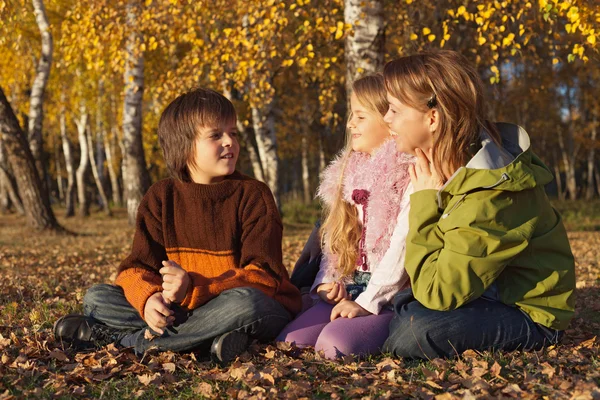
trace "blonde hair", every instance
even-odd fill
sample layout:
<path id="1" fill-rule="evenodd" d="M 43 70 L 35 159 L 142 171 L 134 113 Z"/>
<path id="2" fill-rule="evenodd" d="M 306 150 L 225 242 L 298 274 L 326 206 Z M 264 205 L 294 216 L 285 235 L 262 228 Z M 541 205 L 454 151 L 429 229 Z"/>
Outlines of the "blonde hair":
<path id="1" fill-rule="evenodd" d="M 329 252 L 337 256 L 337 263 L 335 267 L 340 273 L 340 277 L 350 276 L 356 268 L 356 263 L 358 255 L 358 246 L 362 232 L 356 208 L 343 199 L 343 185 L 345 169 L 352 151 L 351 140 L 351 133 L 347 129 L 346 136 L 346 143 L 341 158 L 341 171 L 338 181 L 337 190 L 330 206 L 325 205 L 323 212 L 323 223 L 320 230 L 322 243 Z M 380 116 L 383 124 L 383 117 L 389 108 L 382 74 L 363 76 L 352 83 L 352 89 L 360 104 L 373 113 Z"/>
<path id="2" fill-rule="evenodd" d="M 435 107 L 440 117 L 439 124 L 433 136 L 433 164 L 437 171 L 445 176 L 446 180 L 460 167 L 465 165 L 473 155 L 473 146 L 480 143 L 479 135 L 481 130 L 485 128 L 497 145 L 501 146 L 501 139 L 496 127 L 486 119 L 487 111 L 483 91 L 483 83 L 474 67 L 459 53 L 448 50 L 426 52 L 397 59 L 389 62 L 385 65 L 383 73 L 387 92 L 405 104 L 424 113 Z"/>

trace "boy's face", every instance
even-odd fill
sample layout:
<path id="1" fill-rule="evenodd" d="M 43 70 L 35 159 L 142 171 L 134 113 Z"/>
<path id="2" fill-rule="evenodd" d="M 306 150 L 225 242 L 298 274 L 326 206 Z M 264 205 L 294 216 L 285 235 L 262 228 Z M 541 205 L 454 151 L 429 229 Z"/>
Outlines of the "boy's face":
<path id="1" fill-rule="evenodd" d="M 236 120 L 228 122 L 224 122 L 217 126 L 210 126 L 200 127 L 199 131 L 195 144 L 195 150 L 193 156 L 193 161 L 188 164 L 192 180 L 196 183 L 205 184 L 217 183 L 234 172 L 239 153 L 239 146 L 237 135 Z"/>

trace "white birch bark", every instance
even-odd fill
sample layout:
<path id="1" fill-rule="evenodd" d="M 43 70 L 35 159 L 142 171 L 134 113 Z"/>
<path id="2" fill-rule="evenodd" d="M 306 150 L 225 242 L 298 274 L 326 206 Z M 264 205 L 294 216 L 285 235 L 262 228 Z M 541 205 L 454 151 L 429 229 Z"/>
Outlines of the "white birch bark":
<path id="1" fill-rule="evenodd" d="M 144 86 L 144 57 L 138 47 L 140 34 L 137 30 L 137 2 L 130 1 L 127 6 L 127 25 L 130 32 L 127 40 L 126 49 L 127 53 L 126 68 L 124 76 L 125 92 L 123 115 L 123 181 L 128 218 L 130 225 L 134 225 L 138 207 L 140 202 L 150 185 L 150 179 L 146 165 L 142 140 L 142 106 Z"/>
<path id="2" fill-rule="evenodd" d="M 122 201 L 120 189 L 118 179 L 118 175 L 116 171 L 114 166 L 113 147 L 108 137 L 106 130 L 103 130 L 103 140 L 106 157 L 109 176 L 111 184 L 111 188 L 113 203 L 116 207 L 122 205 Z M 116 134 L 113 129 L 113 140 Z"/>
<path id="3" fill-rule="evenodd" d="M 344 0 L 344 15 L 345 23 L 352 25 L 354 34 L 348 35 L 345 40 L 345 54 L 347 71 L 346 74 L 346 92 L 349 98 L 353 81 L 365 74 L 378 72 L 383 67 L 384 45 L 384 9 L 382 0 Z"/>
<path id="4" fill-rule="evenodd" d="M 78 132 L 78 140 L 80 148 L 80 162 L 76 172 L 78 203 L 77 214 L 82 217 L 89 215 L 89 200 L 86 195 L 85 176 L 89 166 L 89 157 L 88 144 L 86 130 L 87 130 L 88 114 L 85 106 L 80 106 L 80 118 L 75 120 Z"/>
<path id="5" fill-rule="evenodd" d="M 75 190 L 75 174 L 74 161 L 72 151 L 72 145 L 67 135 L 65 108 L 62 106 L 59 117 L 60 131 L 63 153 L 65 161 L 65 167 L 67 178 L 67 186 L 65 194 L 65 216 L 70 217 L 74 216 Z"/>
<path id="6" fill-rule="evenodd" d="M 264 175 L 265 181 L 271 190 L 274 196 L 276 204 L 280 207 L 280 196 L 278 184 L 279 178 L 279 160 L 277 152 L 277 144 L 275 132 L 275 118 L 272 111 L 273 102 L 259 107 L 252 107 L 252 117 L 254 130 Z"/>
<path id="7" fill-rule="evenodd" d="M 249 136 L 246 128 L 239 118 L 237 120 L 237 127 L 240 137 L 242 141 L 246 146 L 250 160 L 253 172 L 255 178 L 261 181 L 265 182 L 265 180 L 261 163 L 259 156 Z M 231 101 L 232 99 L 231 91 L 228 86 L 226 82 L 223 82 L 222 87 L 224 96 Z"/>
<path id="8" fill-rule="evenodd" d="M 94 152 L 94 144 L 92 138 L 93 135 L 91 133 L 87 136 L 89 157 L 91 165 L 92 172 L 100 198 L 102 203 L 102 207 L 104 212 L 107 216 L 112 216 L 112 213 L 108 203 L 108 199 L 102 183 L 98 169 L 100 167 L 96 164 L 96 160 Z M 103 129 L 100 126 L 99 129 Z"/>
<path id="9" fill-rule="evenodd" d="M 52 62 L 53 44 L 53 39 L 49 28 L 49 24 L 43 0 L 32 0 L 36 20 L 41 36 L 41 55 L 39 59 L 33 84 L 31 89 L 29 113 L 28 116 L 28 138 L 30 147 L 42 185 L 42 195 L 48 196 L 45 162 L 44 162 L 42 129 L 43 121 L 43 106 L 44 96 L 50 72 Z"/>

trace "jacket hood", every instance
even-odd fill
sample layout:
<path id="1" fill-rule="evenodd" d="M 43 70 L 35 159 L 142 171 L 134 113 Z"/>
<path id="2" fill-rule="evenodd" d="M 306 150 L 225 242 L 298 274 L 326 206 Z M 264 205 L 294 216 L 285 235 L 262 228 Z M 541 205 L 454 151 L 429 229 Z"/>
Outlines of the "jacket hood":
<path id="1" fill-rule="evenodd" d="M 502 147 L 497 146 L 493 141 L 487 131 L 482 131 L 480 135 L 481 141 L 481 148 L 465 166 L 458 169 L 438 192 L 438 205 L 442 208 L 444 194 L 457 195 L 464 195 L 472 191 L 480 189 L 489 189 L 515 192 L 530 189 L 540 185 L 545 185 L 553 180 L 553 175 L 549 169 L 530 149 L 530 137 L 522 127 L 507 123 L 496 123 L 502 140 Z"/>

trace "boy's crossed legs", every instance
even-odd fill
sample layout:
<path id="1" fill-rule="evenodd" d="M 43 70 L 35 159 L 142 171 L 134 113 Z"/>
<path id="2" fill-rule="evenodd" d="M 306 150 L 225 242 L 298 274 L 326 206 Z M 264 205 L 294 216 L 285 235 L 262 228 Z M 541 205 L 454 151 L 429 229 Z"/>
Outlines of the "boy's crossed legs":
<path id="1" fill-rule="evenodd" d="M 261 341 L 272 341 L 285 325 L 291 320 L 291 316 L 281 304 L 257 289 L 246 287 L 241 287 L 227 290 L 205 304 L 191 311 L 184 310 L 176 305 L 172 306 L 175 313 L 175 322 L 165 329 L 164 335 L 148 340 L 145 335 L 148 325 L 126 299 L 121 287 L 107 284 L 98 284 L 89 289 L 84 298 L 84 314 L 110 329 L 100 328 L 117 334 L 112 336 L 123 346 L 133 347 L 136 354 L 141 355 L 147 350 L 153 347 L 163 350 L 183 352 L 213 345 L 212 351 L 228 351 L 220 348 L 227 336 L 241 341 L 244 337 Z M 233 344 L 236 351 L 226 358 L 234 358 L 236 354 L 244 350 L 247 344 L 247 340 L 243 343 Z M 55 333 L 60 330 L 60 319 L 55 328 Z M 243 333 L 236 337 L 232 332 Z M 220 357 L 216 357 L 221 361 L 227 361 Z"/>

